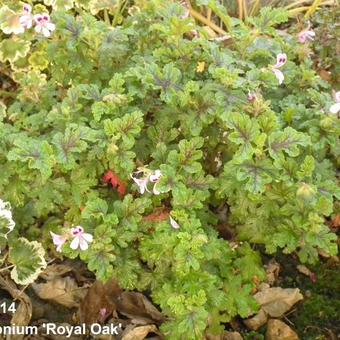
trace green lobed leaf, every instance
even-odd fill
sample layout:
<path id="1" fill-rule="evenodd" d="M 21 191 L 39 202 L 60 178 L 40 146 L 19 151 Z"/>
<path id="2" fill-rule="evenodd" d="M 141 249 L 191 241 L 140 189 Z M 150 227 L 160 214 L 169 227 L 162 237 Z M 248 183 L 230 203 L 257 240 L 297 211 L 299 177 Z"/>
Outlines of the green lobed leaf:
<path id="1" fill-rule="evenodd" d="M 28 241 L 27 239 L 20 237 L 10 244 L 10 248 L 8 260 L 14 265 L 14 267 L 11 272 L 11 278 L 18 284 L 27 285 L 35 281 L 39 275 L 47 266 L 46 262 L 44 258 L 45 252 L 42 246 L 39 242 L 35 241 Z"/>

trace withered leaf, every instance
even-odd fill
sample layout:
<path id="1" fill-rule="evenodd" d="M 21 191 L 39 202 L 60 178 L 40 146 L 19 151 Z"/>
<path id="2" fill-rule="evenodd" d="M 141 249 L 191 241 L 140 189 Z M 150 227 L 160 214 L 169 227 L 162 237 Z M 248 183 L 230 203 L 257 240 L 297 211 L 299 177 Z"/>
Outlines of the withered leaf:
<path id="1" fill-rule="evenodd" d="M 146 320 L 144 321 L 155 322 L 157 325 L 163 322 L 165 318 L 158 310 L 143 294 L 136 292 L 122 292 L 120 298 L 117 302 L 117 310 L 122 314 L 131 318 L 136 318 L 136 317 Z"/>
<path id="2" fill-rule="evenodd" d="M 273 285 L 277 279 L 280 271 L 280 264 L 273 259 L 271 260 L 270 260 L 266 267 L 266 272 L 267 282 L 271 285 Z"/>
<path id="3" fill-rule="evenodd" d="M 70 266 L 62 264 L 50 264 L 52 265 L 48 265 L 45 269 L 40 275 L 40 277 L 47 281 L 50 281 L 55 278 L 59 276 L 61 276 L 67 273 L 72 271 L 72 269 Z"/>
<path id="4" fill-rule="evenodd" d="M 52 301 L 70 308 L 78 307 L 80 302 L 86 294 L 87 289 L 85 288 L 79 287 L 74 279 L 69 277 L 62 278 L 58 277 L 54 279 L 45 283 L 39 283 L 41 284 L 33 283 L 32 287 L 37 295 L 42 299 Z"/>
<path id="5" fill-rule="evenodd" d="M 280 317 L 286 312 L 291 309 L 294 304 L 303 299 L 303 297 L 298 288 L 291 288 L 271 287 L 258 292 L 254 296 L 254 297 L 264 311 L 272 317 Z"/>
<path id="6" fill-rule="evenodd" d="M 254 316 L 245 320 L 244 319 L 244 323 L 247 327 L 248 328 L 252 330 L 256 330 L 258 329 L 267 322 L 268 318 L 268 317 L 265 311 L 261 308 L 259 312 Z"/>
<path id="7" fill-rule="evenodd" d="M 267 325 L 266 340 L 297 340 L 299 339 L 296 333 L 287 325 L 283 322 L 279 320 L 275 319 L 270 319 L 272 320 L 269 320 Z"/>
<path id="8" fill-rule="evenodd" d="M 127 328 L 124 332 L 122 336 L 122 340 L 143 340 L 149 333 L 153 333 L 160 334 L 157 329 L 158 328 L 154 325 L 147 325 L 143 326 L 139 326 L 134 328 L 130 327 Z"/>
<path id="9" fill-rule="evenodd" d="M 29 325 L 32 315 L 32 304 L 30 298 L 23 292 L 18 289 L 13 281 L 9 279 L 6 279 L 0 276 L 0 287 L 5 290 L 11 295 L 13 299 L 21 301 L 16 310 L 11 320 L 11 324 L 13 324 L 21 326 L 25 326 Z M 18 340 L 23 338 L 23 335 L 12 335 L 13 340 Z"/>
<path id="10" fill-rule="evenodd" d="M 82 301 L 79 308 L 79 313 L 80 321 L 87 324 L 91 324 L 97 322 L 100 318 L 101 314 L 101 310 L 105 309 L 108 314 L 112 314 L 116 310 L 116 306 L 115 301 L 119 298 L 122 291 L 119 286 L 116 280 L 112 279 L 105 284 L 97 280 L 88 290 L 86 295 Z"/>

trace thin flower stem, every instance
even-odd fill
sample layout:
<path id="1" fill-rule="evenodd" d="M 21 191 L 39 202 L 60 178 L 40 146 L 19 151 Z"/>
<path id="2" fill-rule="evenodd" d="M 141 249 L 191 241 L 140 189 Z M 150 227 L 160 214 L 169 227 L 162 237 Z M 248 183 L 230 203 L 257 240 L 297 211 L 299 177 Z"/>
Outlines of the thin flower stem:
<path id="1" fill-rule="evenodd" d="M 116 26 L 118 22 L 121 10 L 122 2 L 121 0 L 118 0 L 117 9 L 113 19 L 112 26 Z"/>
<path id="2" fill-rule="evenodd" d="M 104 17 L 105 23 L 109 25 L 110 27 L 111 25 L 111 24 L 107 9 L 104 9 Z"/>

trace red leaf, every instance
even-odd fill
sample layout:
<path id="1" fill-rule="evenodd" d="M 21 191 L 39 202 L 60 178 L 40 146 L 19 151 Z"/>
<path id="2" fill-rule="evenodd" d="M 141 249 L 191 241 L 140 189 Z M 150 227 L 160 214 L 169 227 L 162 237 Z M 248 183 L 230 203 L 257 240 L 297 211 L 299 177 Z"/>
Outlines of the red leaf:
<path id="1" fill-rule="evenodd" d="M 110 182 L 112 177 L 114 177 L 114 173 L 110 170 L 109 171 L 108 170 L 104 176 L 103 175 L 103 180 L 105 183 L 109 183 Z"/>
<path id="2" fill-rule="evenodd" d="M 144 221 L 153 222 L 159 222 L 167 220 L 169 217 L 169 212 L 166 208 L 160 207 L 162 208 L 157 208 L 150 214 L 144 217 L 143 218 Z"/>
<path id="3" fill-rule="evenodd" d="M 126 193 L 126 186 L 125 182 L 121 180 L 117 174 L 110 170 L 106 172 L 106 173 L 103 177 L 103 181 L 108 184 L 111 183 L 112 186 L 116 189 L 120 196 L 120 197 L 124 197 Z"/>
<path id="4" fill-rule="evenodd" d="M 337 214 L 334 218 L 331 223 L 332 223 L 332 227 L 335 228 L 339 227 L 340 225 L 340 214 Z"/>

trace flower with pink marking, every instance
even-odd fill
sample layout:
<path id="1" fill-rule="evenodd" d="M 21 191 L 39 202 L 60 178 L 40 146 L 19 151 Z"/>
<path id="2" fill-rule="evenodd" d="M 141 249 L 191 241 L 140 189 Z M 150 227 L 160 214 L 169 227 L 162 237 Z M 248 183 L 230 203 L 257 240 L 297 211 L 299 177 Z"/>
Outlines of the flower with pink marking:
<path id="1" fill-rule="evenodd" d="M 77 227 L 71 228 L 71 237 L 73 237 L 73 239 L 70 245 L 71 248 L 75 250 L 78 248 L 82 250 L 87 250 L 88 248 L 88 243 L 92 242 L 93 241 L 93 237 L 90 233 L 85 233 L 83 227 L 79 226 L 75 226 Z"/>
<path id="2" fill-rule="evenodd" d="M 159 195 L 161 193 L 157 190 L 156 186 L 158 182 L 162 175 L 161 171 L 158 169 L 159 170 L 155 170 L 153 174 L 150 175 L 149 179 L 151 183 L 154 183 L 153 190 L 153 192 L 155 195 Z"/>
<path id="3" fill-rule="evenodd" d="M 68 235 L 62 235 L 56 234 L 51 231 L 50 230 L 50 234 L 52 237 L 53 242 L 56 247 L 56 251 L 61 253 L 62 247 L 64 244 L 68 239 L 69 238 Z"/>
<path id="4" fill-rule="evenodd" d="M 256 94 L 257 93 L 248 91 L 247 98 L 248 102 L 253 103 L 257 98 Z"/>
<path id="5" fill-rule="evenodd" d="M 20 16 L 19 21 L 21 25 L 24 29 L 29 29 L 32 27 L 34 18 L 31 12 L 32 12 L 32 7 L 28 4 L 24 4 L 23 7 L 23 14 Z"/>
<path id="6" fill-rule="evenodd" d="M 279 82 L 279 84 L 282 84 L 284 80 L 284 75 L 281 70 L 279 70 L 287 61 L 287 55 L 284 53 L 279 53 L 277 56 L 277 61 L 275 65 L 273 66 L 272 67 L 272 71 L 275 75 Z"/>
<path id="7" fill-rule="evenodd" d="M 146 168 L 138 168 L 140 169 L 133 174 L 134 175 L 130 174 L 130 176 L 137 185 L 139 188 L 140 193 L 143 194 L 146 192 L 150 192 L 147 186 L 149 182 L 154 183 L 153 190 L 153 194 L 157 195 L 161 194 L 160 193 L 156 187 L 162 175 L 161 171 L 158 169 L 154 171 L 152 171 Z"/>
<path id="8" fill-rule="evenodd" d="M 301 44 L 303 44 L 309 41 L 313 41 L 315 37 L 315 32 L 313 30 L 309 30 L 308 28 L 302 31 L 298 34 L 298 39 Z"/>
<path id="9" fill-rule="evenodd" d="M 131 179 L 135 182 L 138 187 L 141 194 L 144 194 L 144 192 L 150 192 L 148 189 L 147 185 L 149 180 L 149 176 L 144 176 L 140 178 L 135 176 L 139 176 L 142 172 L 144 175 L 144 171 L 142 170 L 140 170 L 134 173 L 134 177 L 131 173 L 130 175 Z"/>
<path id="10" fill-rule="evenodd" d="M 55 24 L 51 23 L 50 21 L 50 17 L 48 14 L 44 13 L 45 14 L 38 14 L 34 16 L 34 20 L 36 24 L 35 31 L 39 33 L 42 33 L 45 37 L 49 37 L 51 34 L 51 32 L 55 30 Z"/>

